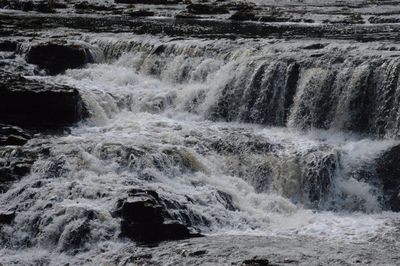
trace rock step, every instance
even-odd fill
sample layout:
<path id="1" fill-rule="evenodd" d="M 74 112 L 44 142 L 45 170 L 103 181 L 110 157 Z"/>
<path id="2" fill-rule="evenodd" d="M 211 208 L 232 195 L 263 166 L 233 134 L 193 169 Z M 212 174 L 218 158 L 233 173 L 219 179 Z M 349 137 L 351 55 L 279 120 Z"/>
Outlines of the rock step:
<path id="1" fill-rule="evenodd" d="M 25 128 L 44 129 L 57 129 L 61 127 L 70 125 L 79 121 L 87 116 L 87 112 L 85 106 L 79 93 L 76 89 L 64 86 L 46 84 L 42 82 L 28 79 L 18 75 L 14 75 L 6 72 L 0 71 L 0 123 L 15 125 Z"/>

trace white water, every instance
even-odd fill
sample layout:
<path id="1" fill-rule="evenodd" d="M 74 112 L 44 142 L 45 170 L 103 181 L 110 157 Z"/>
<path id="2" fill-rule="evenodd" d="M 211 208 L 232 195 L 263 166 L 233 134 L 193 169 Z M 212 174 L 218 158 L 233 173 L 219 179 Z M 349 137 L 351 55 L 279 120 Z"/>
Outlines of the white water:
<path id="1" fill-rule="evenodd" d="M 277 236 L 308 235 L 332 241 L 366 242 L 395 232 L 399 214 L 384 211 L 378 199 L 381 192 L 370 184 L 352 177 L 353 172 L 368 165 L 385 150 L 400 142 L 392 140 L 377 140 L 334 131 L 312 130 L 305 132 L 290 128 L 267 127 L 236 122 L 217 122 L 208 120 L 208 112 L 219 96 L 218 90 L 232 73 L 232 65 L 239 72 L 238 62 L 227 63 L 219 59 L 198 60 L 194 58 L 188 63 L 187 58 L 177 56 L 158 76 L 148 76 L 153 62 L 142 63 L 142 54 L 125 54 L 116 61 L 90 65 L 83 69 L 67 71 L 65 75 L 42 78 L 48 81 L 72 85 L 80 90 L 91 114 L 91 118 L 72 128 L 70 135 L 48 139 L 31 141 L 30 145 L 50 145 L 52 160 L 38 160 L 33 167 L 33 173 L 18 182 L 0 198 L 0 205 L 18 209 L 14 226 L 4 226 L 4 237 L 11 247 L 34 246 L 35 250 L 27 249 L 17 259 L 29 261 L 48 258 L 50 253 L 69 255 L 72 249 L 69 242 L 74 231 L 87 221 L 87 211 L 93 211 L 96 218 L 88 222 L 91 234 L 81 249 L 98 259 L 108 256 L 99 250 L 120 249 L 129 244 L 119 238 L 119 219 L 110 215 L 118 199 L 123 197 L 131 188 L 138 187 L 156 190 L 163 198 L 175 200 L 186 206 L 190 213 L 205 219 L 193 219 L 190 225 L 207 234 L 243 234 Z M 317 163 L 326 155 L 341 167 L 334 169 L 332 184 L 325 198 L 311 203 L 304 184 L 308 184 L 302 173 L 308 169 L 307 163 Z M 237 152 L 215 151 L 214 143 L 237 145 Z M 206 101 L 192 110 L 191 101 L 202 91 L 207 93 Z M 251 141 L 272 146 L 272 151 L 262 152 L 249 148 Z M 218 191 L 229 194 L 236 209 L 230 210 L 219 196 Z M 176 69 L 191 64 L 190 77 L 184 83 L 177 75 L 184 71 Z M 12 249 L 0 251 L 10 263 L 16 259 Z M 32 185 L 39 181 L 43 182 L 39 188 Z M 54 172 L 54 162 L 61 166 Z M 83 263 L 77 255 L 75 263 Z M 61 257 L 61 261 L 68 261 L 68 257 Z"/>

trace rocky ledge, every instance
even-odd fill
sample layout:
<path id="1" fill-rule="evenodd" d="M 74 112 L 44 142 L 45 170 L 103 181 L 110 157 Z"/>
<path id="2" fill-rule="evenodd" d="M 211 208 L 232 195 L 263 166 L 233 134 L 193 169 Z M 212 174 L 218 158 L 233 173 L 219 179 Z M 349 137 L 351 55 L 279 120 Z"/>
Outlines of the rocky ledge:
<path id="1" fill-rule="evenodd" d="M 47 84 L 43 82 L 1 71 L 0 74 L 1 79 L 0 88 L 0 123 L 15 125 L 25 128 L 44 129 L 55 129 L 75 123 L 86 117 L 87 113 L 85 106 L 79 93 L 76 89 L 65 86 Z"/>

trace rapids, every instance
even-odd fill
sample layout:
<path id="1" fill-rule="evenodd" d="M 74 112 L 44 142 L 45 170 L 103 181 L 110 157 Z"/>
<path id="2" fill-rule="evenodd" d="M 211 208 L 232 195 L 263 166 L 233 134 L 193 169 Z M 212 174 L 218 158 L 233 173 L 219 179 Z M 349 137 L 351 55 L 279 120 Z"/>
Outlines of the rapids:
<path id="1" fill-rule="evenodd" d="M 376 160 L 383 152 L 400 143 L 397 139 L 400 127 L 399 87 L 400 61 L 380 43 L 359 44 L 344 42 L 317 45 L 311 41 L 208 40 L 163 38 L 144 36 L 101 36 L 86 34 L 78 40 L 90 45 L 96 62 L 81 69 L 69 70 L 59 76 L 31 76 L 49 83 L 66 84 L 79 89 L 90 114 L 90 118 L 69 129 L 68 135 L 36 138 L 27 143 L 29 148 L 48 148 L 48 156 L 39 156 L 29 174 L 0 196 L 0 207 L 17 210 L 13 226 L 4 225 L 0 235 L 1 245 L 0 256 L 5 264 L 88 264 L 115 263 L 118 251 L 128 249 L 133 243 L 120 238 L 119 218 L 112 215 L 118 200 L 134 187 L 156 190 L 161 197 L 180 203 L 168 210 L 174 218 L 210 237 L 238 235 L 295 238 L 309 237 L 329 242 L 362 245 L 385 237 L 386 242 L 397 243 L 399 214 L 390 210 L 375 169 Z M 366 57 L 365 50 L 374 50 Z"/>

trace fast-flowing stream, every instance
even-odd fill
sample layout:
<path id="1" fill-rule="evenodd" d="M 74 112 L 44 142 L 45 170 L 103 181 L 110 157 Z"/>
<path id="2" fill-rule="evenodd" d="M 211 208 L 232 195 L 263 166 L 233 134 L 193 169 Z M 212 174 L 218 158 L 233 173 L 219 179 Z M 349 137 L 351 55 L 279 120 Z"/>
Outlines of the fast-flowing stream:
<path id="1" fill-rule="evenodd" d="M 400 127 L 399 83 L 400 61 L 393 55 L 399 52 L 376 49 L 383 45 L 343 43 L 317 44 L 310 42 L 239 40 L 182 40 L 127 35 L 123 37 L 86 35 L 79 40 L 90 43 L 96 63 L 53 77 L 31 77 L 51 83 L 66 84 L 79 89 L 90 114 L 88 119 L 73 127 L 67 135 L 32 139 L 27 145 L 31 148 L 47 146 L 50 156 L 36 161 L 30 174 L 14 184 L 6 193 L 0 195 L 0 206 L 15 209 L 17 214 L 13 226 L 4 226 L 1 232 L 1 264 L 76 264 L 127 263 L 120 259 L 133 242 L 120 238 L 120 219 L 112 215 L 118 200 L 133 188 L 156 190 L 160 197 L 180 203 L 168 210 L 174 218 L 202 233 L 211 238 L 221 236 L 307 238 L 336 243 L 359 245 L 382 241 L 397 248 L 399 215 L 393 209 L 383 190 L 380 177 L 376 173 L 376 161 L 382 153 L 400 143 L 396 138 Z M 201 259 L 192 263 L 202 265 Z"/>

